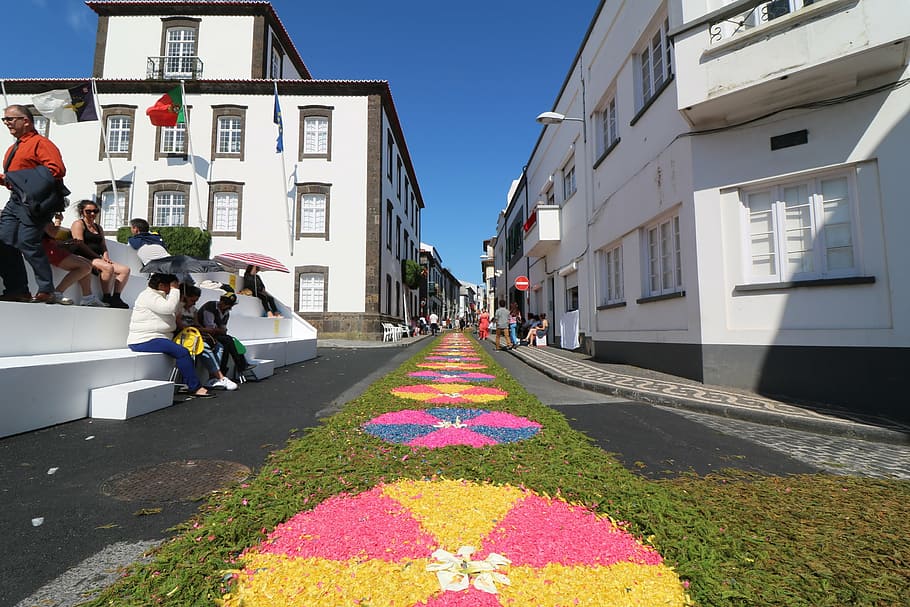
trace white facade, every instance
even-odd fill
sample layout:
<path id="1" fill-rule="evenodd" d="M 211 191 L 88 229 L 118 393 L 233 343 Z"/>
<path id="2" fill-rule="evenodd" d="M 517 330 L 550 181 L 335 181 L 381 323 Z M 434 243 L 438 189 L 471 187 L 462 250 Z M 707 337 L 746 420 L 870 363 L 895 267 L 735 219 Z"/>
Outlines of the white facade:
<path id="1" fill-rule="evenodd" d="M 326 334 L 380 335 L 381 320 L 404 320 L 404 304 L 416 305 L 417 295 L 401 285 L 401 259 L 416 259 L 423 202 L 387 82 L 313 81 L 271 5 L 262 2 L 198 3 L 191 14 L 175 14 L 171 3 L 88 2 L 99 18 L 95 71 L 100 121 L 50 126 L 48 136 L 60 147 L 68 169 L 66 181 L 74 199 L 97 198 L 103 205 L 102 222 L 109 234 L 133 217 L 146 217 L 153 226 L 182 225 L 205 228 L 212 234 L 212 255 L 224 252 L 259 252 L 275 257 L 291 270 L 290 274 L 270 272 L 262 277 L 270 291 Z M 189 138 L 181 131 L 175 144 L 173 129 L 152 126 L 144 110 L 184 80 Z M 74 85 L 77 81 L 7 81 L 8 103 L 30 105 L 33 94 Z M 284 154 L 276 153 L 277 126 L 272 122 L 276 87 L 282 113 Z M 112 151 L 108 165 L 99 130 L 106 127 Z M 111 174 L 123 202 L 112 209 Z M 186 145 L 191 146 L 193 162 L 188 161 Z"/>
<path id="2" fill-rule="evenodd" d="M 514 277 L 527 265 L 533 289 L 525 301 L 532 311 L 552 313 L 555 327 L 577 306 L 582 345 L 598 358 L 659 369 L 702 380 L 907 417 L 905 408 L 876 402 L 897 391 L 898 368 L 910 358 L 910 280 L 899 264 L 909 251 L 900 232 L 910 218 L 904 195 L 910 104 L 908 49 L 910 5 L 885 0 L 789 2 L 678 0 L 627 3 L 602 1 L 552 110 L 569 118 L 545 127 L 528 163 L 527 176 L 499 221 L 498 242 L 509 238 L 510 230 L 523 221 L 521 244 L 511 256 L 506 244 L 502 270 Z"/>

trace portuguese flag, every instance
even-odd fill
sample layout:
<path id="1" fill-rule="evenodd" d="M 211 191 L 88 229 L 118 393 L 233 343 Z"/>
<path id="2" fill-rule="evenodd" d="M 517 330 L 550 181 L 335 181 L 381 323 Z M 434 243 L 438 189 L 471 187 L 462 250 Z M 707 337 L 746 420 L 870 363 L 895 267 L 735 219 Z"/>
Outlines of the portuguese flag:
<path id="1" fill-rule="evenodd" d="M 153 126 L 166 126 L 171 127 L 176 125 L 185 123 L 185 116 L 181 88 L 182 87 L 178 86 L 169 91 L 157 100 L 155 104 L 147 109 L 146 112 Z"/>

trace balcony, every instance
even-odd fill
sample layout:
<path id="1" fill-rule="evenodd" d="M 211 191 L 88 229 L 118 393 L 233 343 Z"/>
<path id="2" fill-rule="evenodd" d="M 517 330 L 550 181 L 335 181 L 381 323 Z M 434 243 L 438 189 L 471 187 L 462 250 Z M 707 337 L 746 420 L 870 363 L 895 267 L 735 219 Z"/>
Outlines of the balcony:
<path id="1" fill-rule="evenodd" d="M 904 64 L 906 39 L 910 33 L 910 3 L 871 2 L 860 0 L 735 0 L 723 8 L 694 19 L 672 30 L 677 71 L 678 107 L 695 127 L 720 126 L 738 122 L 793 105 L 840 95 L 862 88 L 870 88 L 892 72 L 895 80 Z"/>
<path id="2" fill-rule="evenodd" d="M 561 211 L 560 207 L 555 205 L 537 205 L 529 216 L 523 227 L 524 239 L 524 253 L 530 257 L 544 257 L 559 244 L 561 237 L 560 215 Z"/>
<path id="3" fill-rule="evenodd" d="M 203 69 L 203 62 L 196 56 L 161 56 L 155 57 L 148 57 L 147 64 L 147 79 L 170 79 L 181 80 L 198 79 L 202 77 Z"/>

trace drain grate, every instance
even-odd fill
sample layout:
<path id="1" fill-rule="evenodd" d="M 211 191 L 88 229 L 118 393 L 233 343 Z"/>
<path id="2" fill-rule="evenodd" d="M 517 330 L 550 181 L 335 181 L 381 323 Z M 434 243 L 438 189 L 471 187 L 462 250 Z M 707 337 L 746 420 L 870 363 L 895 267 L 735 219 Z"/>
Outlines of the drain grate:
<path id="1" fill-rule="evenodd" d="M 242 464 L 220 460 L 185 460 L 158 464 L 115 475 L 105 481 L 101 487 L 102 494 L 123 501 L 165 502 L 194 501 L 204 497 L 211 492 L 246 479 L 251 473 L 250 469 Z"/>

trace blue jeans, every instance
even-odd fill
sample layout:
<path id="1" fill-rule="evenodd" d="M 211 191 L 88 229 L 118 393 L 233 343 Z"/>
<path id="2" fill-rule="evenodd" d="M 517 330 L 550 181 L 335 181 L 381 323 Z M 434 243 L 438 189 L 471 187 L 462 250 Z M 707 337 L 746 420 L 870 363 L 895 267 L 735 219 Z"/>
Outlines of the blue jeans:
<path id="1" fill-rule="evenodd" d="M 194 392 L 200 388 L 201 384 L 196 375 L 194 362 L 187 349 L 169 339 L 163 338 L 156 338 L 146 342 L 135 344 L 129 344 L 129 348 L 135 352 L 152 352 L 163 353 L 176 359 L 176 365 L 186 384 L 189 391 Z"/>
<path id="2" fill-rule="evenodd" d="M 510 323 L 509 328 L 511 340 L 513 344 L 519 344 L 519 339 L 517 333 L 517 323 Z"/>

